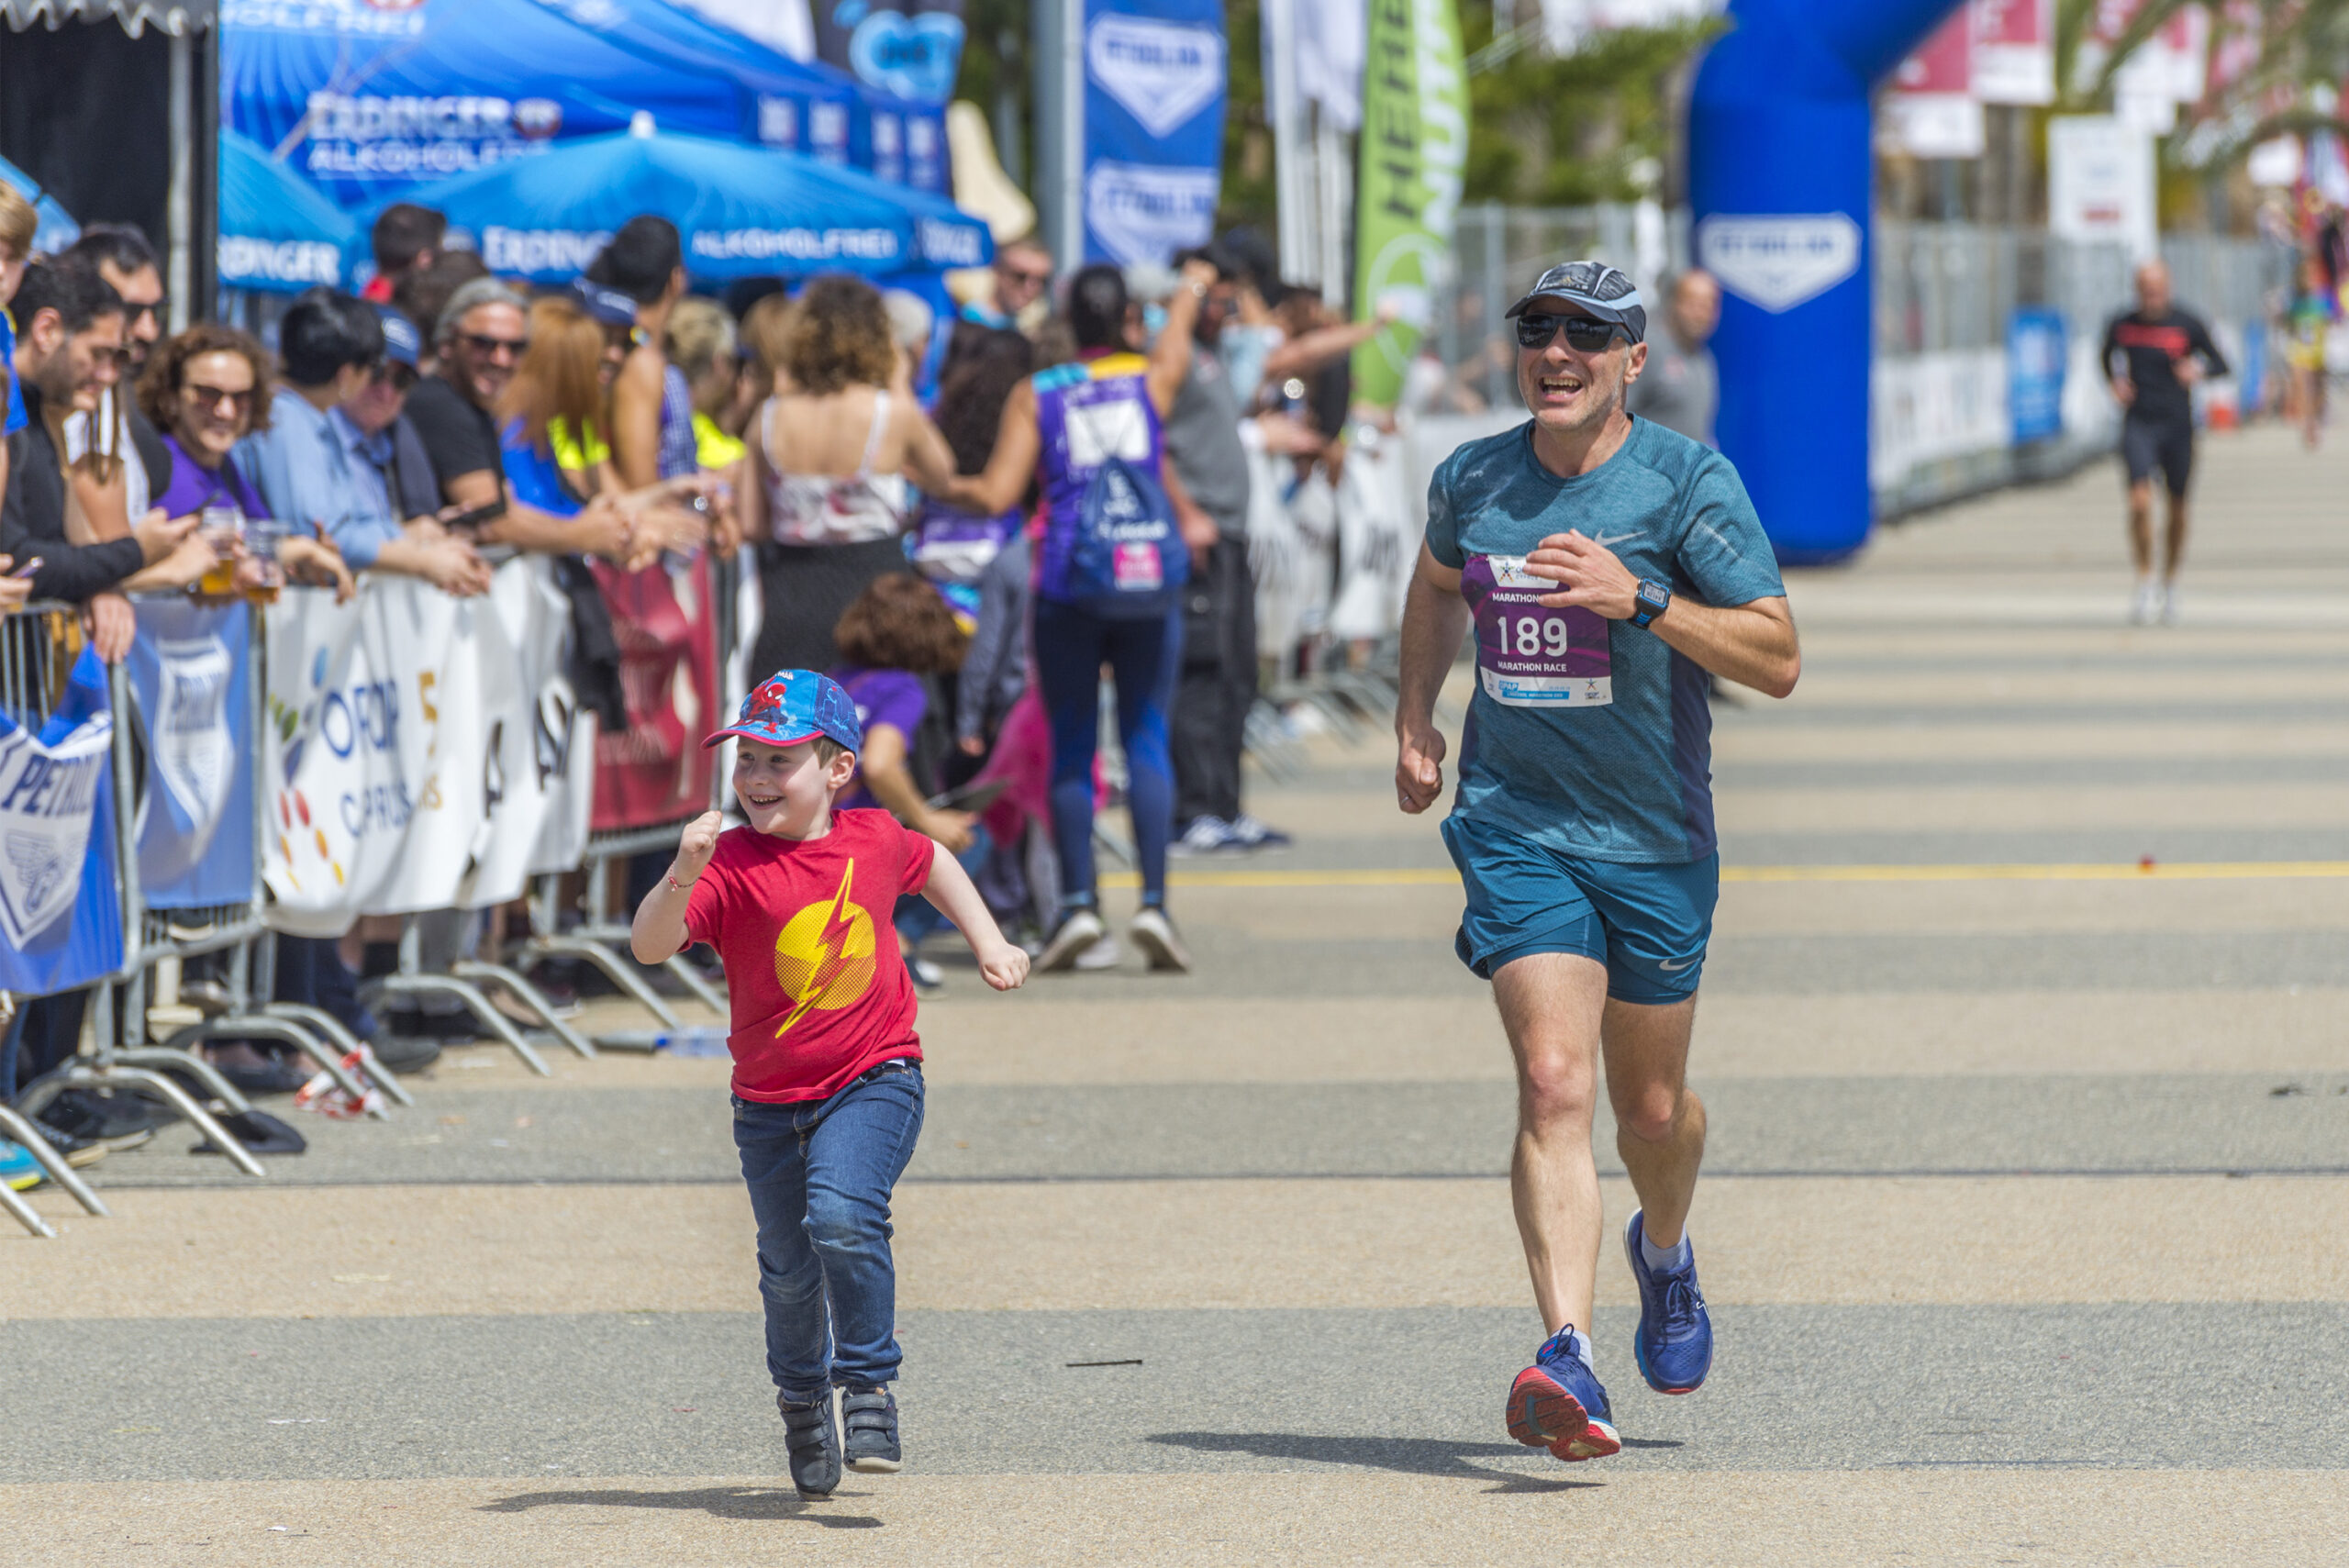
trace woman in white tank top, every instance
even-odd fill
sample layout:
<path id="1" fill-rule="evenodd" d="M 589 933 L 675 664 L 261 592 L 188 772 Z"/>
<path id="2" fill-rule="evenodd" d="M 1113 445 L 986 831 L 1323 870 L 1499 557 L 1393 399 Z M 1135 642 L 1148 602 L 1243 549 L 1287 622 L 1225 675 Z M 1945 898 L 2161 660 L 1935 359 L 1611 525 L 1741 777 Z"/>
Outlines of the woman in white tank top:
<path id="1" fill-rule="evenodd" d="M 831 632 L 840 616 L 874 578 L 907 569 L 901 540 L 911 510 L 907 481 L 927 489 L 942 488 L 955 474 L 952 450 L 908 391 L 879 293 L 859 280 L 829 276 L 811 283 L 787 310 L 771 318 L 760 356 L 777 368 L 775 392 L 761 408 L 750 453 L 752 480 L 740 498 L 746 537 L 757 545 L 765 609 L 751 667 L 755 680 L 785 668 L 826 669 L 836 660 Z"/>

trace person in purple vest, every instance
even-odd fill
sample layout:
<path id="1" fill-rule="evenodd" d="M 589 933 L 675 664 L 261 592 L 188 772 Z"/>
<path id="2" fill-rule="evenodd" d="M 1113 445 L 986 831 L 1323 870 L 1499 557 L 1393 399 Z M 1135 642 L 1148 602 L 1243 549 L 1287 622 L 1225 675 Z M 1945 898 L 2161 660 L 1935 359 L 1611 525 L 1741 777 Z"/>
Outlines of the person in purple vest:
<path id="1" fill-rule="evenodd" d="M 1108 934 L 1100 914 L 1091 844 L 1101 666 L 1110 666 L 1129 774 L 1129 804 L 1142 883 L 1141 906 L 1128 932 L 1154 970 L 1188 971 L 1191 959 L 1165 911 L 1165 861 L 1174 821 L 1168 717 L 1181 664 L 1181 617 L 1175 595 L 1189 563 L 1168 499 L 1180 489 L 1163 458 L 1163 424 L 1189 371 L 1193 322 L 1217 272 L 1209 261 L 1186 262 L 1167 318 L 1147 357 L 1133 349 L 1141 328 L 1119 270 L 1103 263 L 1081 269 L 1070 282 L 1067 314 L 1078 350 L 1077 361 L 1036 373 L 1014 391 L 1006 406 L 993 456 L 983 473 L 961 476 L 938 498 L 984 517 L 1016 506 L 1032 481 L 1042 491 L 1031 626 L 1037 678 L 1052 734 L 1052 812 L 1061 877 L 1061 914 L 1036 966 L 1044 973 L 1066 970 Z"/>

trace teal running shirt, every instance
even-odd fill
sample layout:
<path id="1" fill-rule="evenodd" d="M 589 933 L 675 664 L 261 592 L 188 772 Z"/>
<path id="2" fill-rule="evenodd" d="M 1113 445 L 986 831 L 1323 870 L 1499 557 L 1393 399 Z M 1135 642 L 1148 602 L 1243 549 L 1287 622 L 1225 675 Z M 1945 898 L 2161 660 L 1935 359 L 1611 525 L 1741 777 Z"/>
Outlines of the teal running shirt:
<path id="1" fill-rule="evenodd" d="M 1460 749 L 1454 814 L 1499 826 L 1566 854 L 1623 863 L 1686 863 L 1712 854 L 1716 845 L 1709 769 L 1710 718 L 1706 673 L 1650 631 L 1582 609 L 1548 610 L 1535 601 L 1556 584 L 1524 573 L 1522 561 L 1545 538 L 1575 528 L 1615 553 L 1635 576 L 1665 582 L 1675 595 L 1729 607 L 1785 593 L 1771 547 L 1734 467 L 1716 450 L 1636 417 L 1625 443 L 1594 473 L 1561 480 L 1534 457 L 1531 424 L 1464 445 L 1438 466 L 1430 486 L 1426 543 L 1436 562 L 1463 573 L 1463 591 L 1475 614 L 1478 677 Z"/>

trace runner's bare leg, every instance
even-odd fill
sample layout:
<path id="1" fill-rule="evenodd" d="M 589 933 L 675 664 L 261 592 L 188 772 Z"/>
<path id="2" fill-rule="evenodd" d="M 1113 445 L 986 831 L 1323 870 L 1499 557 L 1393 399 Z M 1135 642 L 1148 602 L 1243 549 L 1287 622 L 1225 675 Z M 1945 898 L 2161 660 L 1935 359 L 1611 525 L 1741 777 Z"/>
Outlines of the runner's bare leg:
<path id="1" fill-rule="evenodd" d="M 1704 1150 L 1707 1118 L 1699 1096 L 1686 1087 L 1685 1075 L 1697 999 L 1692 997 L 1683 1002 L 1643 1006 L 1610 999 L 1606 1003 L 1603 1026 L 1605 1068 L 1610 1104 L 1617 1119 L 1617 1147 L 1643 1210 L 1642 1230 L 1658 1250 L 1676 1246 L 1689 1211 Z"/>
<path id="2" fill-rule="evenodd" d="M 2165 583 L 2174 582 L 2182 562 L 2188 530 L 2188 504 L 2187 495 L 2173 495 L 2168 497 L 2167 527 L 2165 535 L 2163 575 Z"/>
<path id="3" fill-rule="evenodd" d="M 1513 1205 L 1539 1308 L 1549 1334 L 1570 1322 L 1586 1334 L 1590 1329 L 1594 1284 L 1604 1219 L 1592 1150 L 1592 1133 L 1607 981 L 1605 966 L 1581 954 L 1544 953 L 1520 958 L 1503 966 L 1494 976 L 1494 995 L 1511 1045 L 1519 1084 L 1519 1125 L 1510 1168 Z"/>
<path id="4" fill-rule="evenodd" d="M 2128 526 L 2132 556 L 2139 579 L 2148 578 L 2154 571 L 2154 539 L 2152 520 L 2153 495 L 2151 480 L 2131 484 L 2127 492 Z"/>

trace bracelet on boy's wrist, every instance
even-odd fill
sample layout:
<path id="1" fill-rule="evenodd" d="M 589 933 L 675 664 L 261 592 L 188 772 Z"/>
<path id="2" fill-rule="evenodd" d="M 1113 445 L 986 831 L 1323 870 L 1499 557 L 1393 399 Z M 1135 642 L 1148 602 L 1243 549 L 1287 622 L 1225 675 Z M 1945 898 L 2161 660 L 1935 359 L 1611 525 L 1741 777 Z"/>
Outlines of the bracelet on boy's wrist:
<path id="1" fill-rule="evenodd" d="M 698 879 L 697 875 L 693 879 L 682 884 L 677 881 L 673 867 L 664 873 L 664 878 L 671 889 L 681 892 L 688 891 Z"/>

